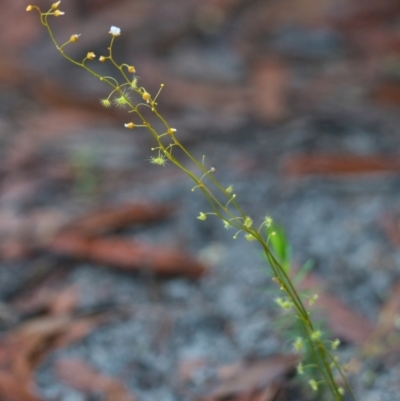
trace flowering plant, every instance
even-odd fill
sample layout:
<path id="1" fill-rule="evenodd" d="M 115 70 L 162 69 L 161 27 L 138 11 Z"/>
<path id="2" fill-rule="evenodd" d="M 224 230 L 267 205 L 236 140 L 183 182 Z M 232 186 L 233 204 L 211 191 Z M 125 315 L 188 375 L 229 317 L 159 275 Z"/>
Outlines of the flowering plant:
<path id="1" fill-rule="evenodd" d="M 216 168 L 206 166 L 204 157 L 200 162 L 182 145 L 176 133 L 176 129 L 171 127 L 158 110 L 157 100 L 164 86 L 163 83 L 154 97 L 143 87 L 139 87 L 135 67 L 127 64 L 120 64 L 115 61 L 112 50 L 115 39 L 121 35 L 121 29 L 112 25 L 109 32 L 111 38 L 107 53 L 97 58 L 101 62 L 109 62 L 115 67 L 119 78 L 101 75 L 87 65 L 98 57 L 90 50 L 82 61 L 75 60 L 65 53 L 66 46 L 78 41 L 80 34 L 74 34 L 64 43 L 60 45 L 55 38 L 48 21 L 50 17 L 58 17 L 65 14 L 59 8 L 61 1 L 52 4 L 48 12 L 42 12 L 38 6 L 29 5 L 26 11 L 38 11 L 42 25 L 46 28 L 54 45 L 63 57 L 75 65 L 84 69 L 93 76 L 103 82 L 111 88 L 110 93 L 100 101 L 104 107 L 116 106 L 128 109 L 137 120 L 124 123 L 126 129 L 137 129 L 142 127 L 148 130 L 155 140 L 155 146 L 150 149 L 156 153 L 149 159 L 150 163 L 163 167 L 168 161 L 174 164 L 192 179 L 195 184 L 191 191 L 200 190 L 209 202 L 210 211 L 200 211 L 197 219 L 204 221 L 210 216 L 215 216 L 221 220 L 225 228 L 234 228 L 237 232 L 232 236 L 235 240 L 241 232 L 247 240 L 259 243 L 271 267 L 274 281 L 283 295 L 274 300 L 283 310 L 293 313 L 294 320 L 300 323 L 302 335 L 294 340 L 293 347 L 302 359 L 297 368 L 298 374 L 308 376 L 307 382 L 313 391 L 318 392 L 324 385 L 329 390 L 335 401 L 343 401 L 345 392 L 355 401 L 355 398 L 344 374 L 343 369 L 337 357 L 332 354 L 339 344 L 339 340 L 330 341 L 324 338 L 324 333 L 315 328 L 306 306 L 306 302 L 296 289 L 286 266 L 282 263 L 271 245 L 271 240 L 277 233 L 268 229 L 272 224 L 272 217 L 266 216 L 257 226 L 251 217 L 244 212 L 238 202 L 232 186 L 225 187 L 215 178 Z M 144 107 L 149 109 L 164 127 L 162 132 L 158 132 L 154 126 L 141 111 Z M 192 163 L 192 170 L 184 166 L 173 154 L 173 149 L 179 149 Z M 317 294 L 308 299 L 309 306 L 317 300 Z M 335 375 L 340 377 L 343 386 L 338 385 Z M 132 99 L 133 96 L 139 99 L 138 103 Z"/>

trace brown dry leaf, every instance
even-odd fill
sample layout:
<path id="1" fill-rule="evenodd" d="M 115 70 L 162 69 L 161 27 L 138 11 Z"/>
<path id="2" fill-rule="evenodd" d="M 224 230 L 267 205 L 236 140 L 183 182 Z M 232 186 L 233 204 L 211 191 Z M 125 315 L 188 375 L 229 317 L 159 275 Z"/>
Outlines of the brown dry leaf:
<path id="1" fill-rule="evenodd" d="M 60 137 L 66 136 L 70 136 L 72 132 L 79 130 L 83 127 L 87 127 L 95 125 L 97 126 L 101 123 L 107 124 L 110 120 L 106 113 L 101 116 L 97 113 L 91 111 L 79 104 L 78 107 L 60 107 L 44 111 L 42 109 L 40 113 L 27 116 L 23 121 L 23 129 L 20 133 L 23 139 L 25 137 L 35 141 L 36 146 L 38 140 L 48 142 L 59 141 Z"/>
<path id="2" fill-rule="evenodd" d="M 33 248 L 25 241 L 14 238 L 10 238 L 8 239 L 2 239 L 0 243 L 0 260 L 7 261 L 14 261 L 19 260 L 26 259 L 32 255 Z"/>
<path id="3" fill-rule="evenodd" d="M 288 114 L 287 104 L 288 80 L 289 78 L 285 64 L 281 60 L 274 58 L 268 58 L 257 62 L 252 73 L 251 80 L 252 95 L 251 98 L 251 111 L 256 118 L 262 122 L 275 122 L 283 120 Z"/>
<path id="4" fill-rule="evenodd" d="M 373 99 L 378 102 L 385 105 L 396 105 L 400 104 L 400 86 L 398 82 L 383 82 L 375 89 L 373 95 Z M 399 50 L 400 48 L 400 39 L 399 41 Z"/>
<path id="5" fill-rule="evenodd" d="M 242 35 L 248 35 L 250 32 L 249 38 L 256 36 L 257 38 L 261 33 L 273 32 L 286 26 L 297 26 L 318 27 L 327 25 L 327 17 L 329 16 L 330 0 L 274 0 L 266 2 L 257 2 L 243 11 L 241 18 Z"/>
<path id="6" fill-rule="evenodd" d="M 37 401 L 40 399 L 34 395 L 34 369 L 44 356 L 48 352 L 53 348 L 57 339 L 67 334 L 76 324 L 81 325 L 83 321 L 93 329 L 95 326 L 96 318 L 86 318 L 76 319 L 66 316 L 59 317 L 41 318 L 32 320 L 9 333 L 0 340 L 0 399 L 6 401 Z M 87 335 L 87 331 L 83 334 Z"/>
<path id="7" fill-rule="evenodd" d="M 381 309 L 377 325 L 374 331 L 363 348 L 365 354 L 370 355 L 383 355 L 388 353 L 399 352 L 400 350 L 400 337 L 398 333 L 398 324 L 400 316 L 400 281 L 397 281 L 393 286 L 389 295 L 385 303 Z"/>
<path id="8" fill-rule="evenodd" d="M 69 326 L 68 330 L 57 338 L 54 342 L 54 348 L 60 348 L 65 347 L 72 343 L 77 341 L 85 337 L 91 333 L 99 324 L 103 323 L 107 318 L 100 316 L 96 318 L 92 318 L 75 320 L 74 323 Z"/>
<path id="9" fill-rule="evenodd" d="M 340 12 L 336 14 L 332 21 L 334 26 L 342 35 L 346 40 L 348 44 L 352 45 L 368 59 L 378 61 L 384 58 L 391 54 L 396 54 L 400 49 L 400 42 L 397 30 L 395 24 L 393 24 L 396 20 L 400 10 L 399 2 L 395 0 L 383 0 L 377 1 L 373 0 L 355 1 L 353 0 L 351 5 L 342 7 Z M 387 88 L 382 88 L 383 92 Z M 378 93 L 382 90 L 378 88 Z"/>
<path id="10" fill-rule="evenodd" d="M 380 220 L 380 225 L 386 235 L 388 239 L 395 247 L 399 247 L 400 245 L 400 221 L 399 216 L 395 215 L 391 215 L 387 215 L 382 217 L 381 222 Z"/>
<path id="11" fill-rule="evenodd" d="M 341 28 L 342 32 L 359 32 L 361 28 L 372 29 L 378 25 L 387 24 L 388 20 L 396 17 L 400 9 L 400 6 L 397 0 L 381 0 L 378 2 L 374 0 L 354 0 L 345 7 L 341 7 L 341 12 L 337 13 L 335 19 L 337 26 Z"/>
<path id="12" fill-rule="evenodd" d="M 29 315 L 52 311 L 54 315 L 58 315 L 65 314 L 62 312 L 71 312 L 74 308 L 72 305 L 76 306 L 77 290 L 73 285 L 62 288 L 60 288 L 59 281 L 63 280 L 55 274 L 50 276 L 38 285 L 33 288 L 29 289 L 21 294 L 12 301 L 12 306 L 16 311 L 22 315 Z M 68 301 L 67 298 L 71 298 L 73 293 L 76 299 Z"/>
<path id="13" fill-rule="evenodd" d="M 273 400 L 280 388 L 279 382 L 287 374 L 294 369 L 298 361 L 298 355 L 277 355 L 261 360 L 249 362 L 241 362 L 233 365 L 225 366 L 219 369 L 219 383 L 210 391 L 200 398 L 200 400 L 224 400 L 228 398 L 240 400 L 244 396 L 248 396 L 250 400 Z"/>
<path id="14" fill-rule="evenodd" d="M 133 204 L 121 204 L 104 208 L 90 213 L 82 217 L 77 219 L 69 225 L 66 229 L 88 235 L 98 235 L 113 231 L 136 224 L 143 224 L 163 219 L 171 214 L 172 208 L 161 204 L 139 203 Z"/>
<path id="15" fill-rule="evenodd" d="M 356 344 L 361 345 L 365 342 L 374 330 L 373 324 L 363 317 L 358 314 L 332 295 L 327 294 L 321 291 L 323 284 L 314 274 L 309 274 L 304 278 L 299 287 L 302 290 L 310 290 L 319 295 L 316 303 L 310 308 L 318 311 L 319 309 L 323 311 L 323 315 L 327 322 L 329 329 L 337 336 L 345 340 Z"/>
<path id="16" fill-rule="evenodd" d="M 364 347 L 364 352 L 369 355 L 384 355 L 390 352 L 400 352 L 400 337 L 398 334 L 398 327 L 400 316 L 400 280 L 393 284 L 391 291 L 381 309 L 377 325 Z M 398 215 L 386 215 L 381 219 L 380 224 L 389 241 L 396 247 L 400 247 L 400 228 Z"/>
<path id="17" fill-rule="evenodd" d="M 291 155 L 284 160 L 282 164 L 282 173 L 288 176 L 315 175 L 339 175 L 362 174 L 391 173 L 397 173 L 400 169 L 400 163 L 399 158 L 380 155 L 370 156 L 364 156 L 337 154 L 316 154 L 312 155 Z"/>
<path id="18" fill-rule="evenodd" d="M 149 270 L 157 274 L 165 276 L 172 276 L 181 275 L 193 278 L 197 278 L 206 271 L 205 267 L 194 258 L 180 251 L 167 248 L 157 245 L 153 245 L 142 243 L 121 237 L 93 238 L 86 237 L 72 231 L 58 234 L 49 246 L 50 251 L 65 256 L 93 261 L 93 262 L 107 265 L 126 270 Z"/>
<path id="19" fill-rule="evenodd" d="M 36 396 L 35 396 L 29 387 L 25 385 L 25 383 L 18 378 L 11 374 L 7 372 L 0 370 L 0 396 L 2 401 L 39 401 L 42 399 Z"/>
<path id="20" fill-rule="evenodd" d="M 136 401 L 136 399 L 123 384 L 117 379 L 106 376 L 98 372 L 83 361 L 79 359 L 64 359 L 56 363 L 55 369 L 59 378 L 70 386 L 84 393 L 102 393 L 105 400 L 112 401 Z"/>
<path id="21" fill-rule="evenodd" d="M 50 314 L 55 315 L 67 315 L 72 313 L 76 309 L 79 297 L 78 287 L 71 285 L 64 288 L 59 291 L 55 292 L 55 296 L 52 302 L 49 307 Z"/>

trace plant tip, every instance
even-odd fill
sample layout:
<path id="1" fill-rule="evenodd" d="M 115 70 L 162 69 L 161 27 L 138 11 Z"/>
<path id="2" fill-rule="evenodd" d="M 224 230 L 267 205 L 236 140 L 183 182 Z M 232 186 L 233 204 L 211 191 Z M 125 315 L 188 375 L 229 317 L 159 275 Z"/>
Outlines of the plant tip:
<path id="1" fill-rule="evenodd" d="M 70 38 L 70 42 L 76 42 L 78 41 L 80 36 L 82 35 L 80 34 L 73 34 Z"/>
<path id="2" fill-rule="evenodd" d="M 300 362 L 297 366 L 297 372 L 299 375 L 303 375 L 304 373 L 304 368 L 302 363 Z"/>
<path id="3" fill-rule="evenodd" d="M 121 29 L 115 26 L 111 26 L 109 33 L 113 36 L 115 37 L 121 35 Z"/>
<path id="4" fill-rule="evenodd" d="M 58 1 L 54 3 L 51 5 L 51 10 L 53 11 L 57 10 L 61 2 L 62 1 Z"/>
<path id="5" fill-rule="evenodd" d="M 108 99 L 101 99 L 100 102 L 103 107 L 107 108 L 111 106 L 111 101 Z"/>
<path id="6" fill-rule="evenodd" d="M 96 56 L 94 52 L 88 52 L 86 56 L 86 57 L 88 60 L 92 60 L 95 59 Z"/>
<path id="7" fill-rule="evenodd" d="M 150 94 L 146 91 L 144 91 L 142 95 L 143 100 L 147 101 L 146 102 L 146 103 L 150 103 L 149 102 L 151 98 Z"/>
<path id="8" fill-rule="evenodd" d="M 167 161 L 164 155 L 160 154 L 156 157 L 151 157 L 149 161 L 150 161 L 151 164 L 162 166 L 164 167 L 167 163 Z"/>
<path id="9" fill-rule="evenodd" d="M 293 348 L 298 352 L 302 350 L 304 346 L 304 343 L 302 338 L 301 337 L 297 337 L 294 343 L 293 344 Z"/>
<path id="10" fill-rule="evenodd" d="M 322 332 L 319 330 L 315 330 L 317 331 L 312 332 L 310 336 L 312 340 L 314 340 L 315 341 L 320 339 L 322 335 Z"/>
<path id="11" fill-rule="evenodd" d="M 248 216 L 247 215 L 244 221 L 244 226 L 248 228 L 250 228 L 253 224 L 253 220 Z"/>
<path id="12" fill-rule="evenodd" d="M 309 380 L 309 384 L 313 391 L 317 391 L 318 389 L 318 384 L 314 379 L 310 379 L 312 380 Z"/>
<path id="13" fill-rule="evenodd" d="M 203 221 L 206 220 L 207 217 L 205 213 L 201 212 L 200 212 L 198 217 L 196 218 Z"/>
<path id="14" fill-rule="evenodd" d="M 245 235 L 246 240 L 250 242 L 256 240 L 256 239 L 252 234 L 248 233 L 246 234 Z"/>

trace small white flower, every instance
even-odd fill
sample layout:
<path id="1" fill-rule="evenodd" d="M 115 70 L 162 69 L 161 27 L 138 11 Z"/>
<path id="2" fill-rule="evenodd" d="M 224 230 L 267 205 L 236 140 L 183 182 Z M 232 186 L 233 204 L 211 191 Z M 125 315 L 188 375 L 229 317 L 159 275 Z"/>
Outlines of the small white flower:
<path id="1" fill-rule="evenodd" d="M 114 36 L 119 36 L 121 33 L 121 29 L 115 26 L 111 26 L 109 33 Z"/>

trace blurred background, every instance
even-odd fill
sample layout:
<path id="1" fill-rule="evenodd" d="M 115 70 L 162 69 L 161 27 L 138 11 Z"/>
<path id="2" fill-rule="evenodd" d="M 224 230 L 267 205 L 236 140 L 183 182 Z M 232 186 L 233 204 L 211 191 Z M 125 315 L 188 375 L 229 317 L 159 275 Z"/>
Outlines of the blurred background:
<path id="1" fill-rule="evenodd" d="M 297 331 L 283 317 L 273 301 L 276 292 L 259 249 L 239 237 L 235 242 L 217 219 L 197 220 L 198 212 L 210 210 L 200 192 L 191 192 L 192 182 L 173 166 L 159 167 L 148 164 L 154 142 L 146 130 L 126 130 L 122 125 L 132 119 L 125 109 L 103 109 L 99 100 L 109 95 L 104 85 L 59 56 L 35 13 L 25 13 L 28 1 L 0 0 L 0 361 L 0 399 L 5 401 L 84 400 L 135 401 L 172 400 L 311 400 L 315 395 L 293 377 L 297 361 L 290 346 Z M 111 24 L 122 29 L 113 49 L 116 61 L 134 65 L 141 84 L 153 95 L 162 83 L 166 84 L 158 100 L 160 112 L 177 131 L 178 138 L 199 160 L 205 155 L 206 165 L 215 167 L 218 181 L 232 186 L 243 209 L 258 222 L 268 213 L 287 232 L 294 267 L 308 262 L 313 268 L 301 288 L 319 292 L 317 324 L 328 336 L 343 341 L 338 353 L 347 366 L 359 401 L 394 400 L 400 393 L 400 204 L 399 199 L 400 3 L 393 0 L 65 0 L 59 5 L 65 16 L 50 19 L 56 37 L 61 44 L 73 34 L 81 34 L 79 41 L 64 48 L 68 54 L 81 61 L 88 51 L 106 55 Z M 115 75 L 109 64 L 92 61 L 93 67 L 104 75 Z M 36 4 L 46 11 L 52 2 L 38 0 Z"/>

